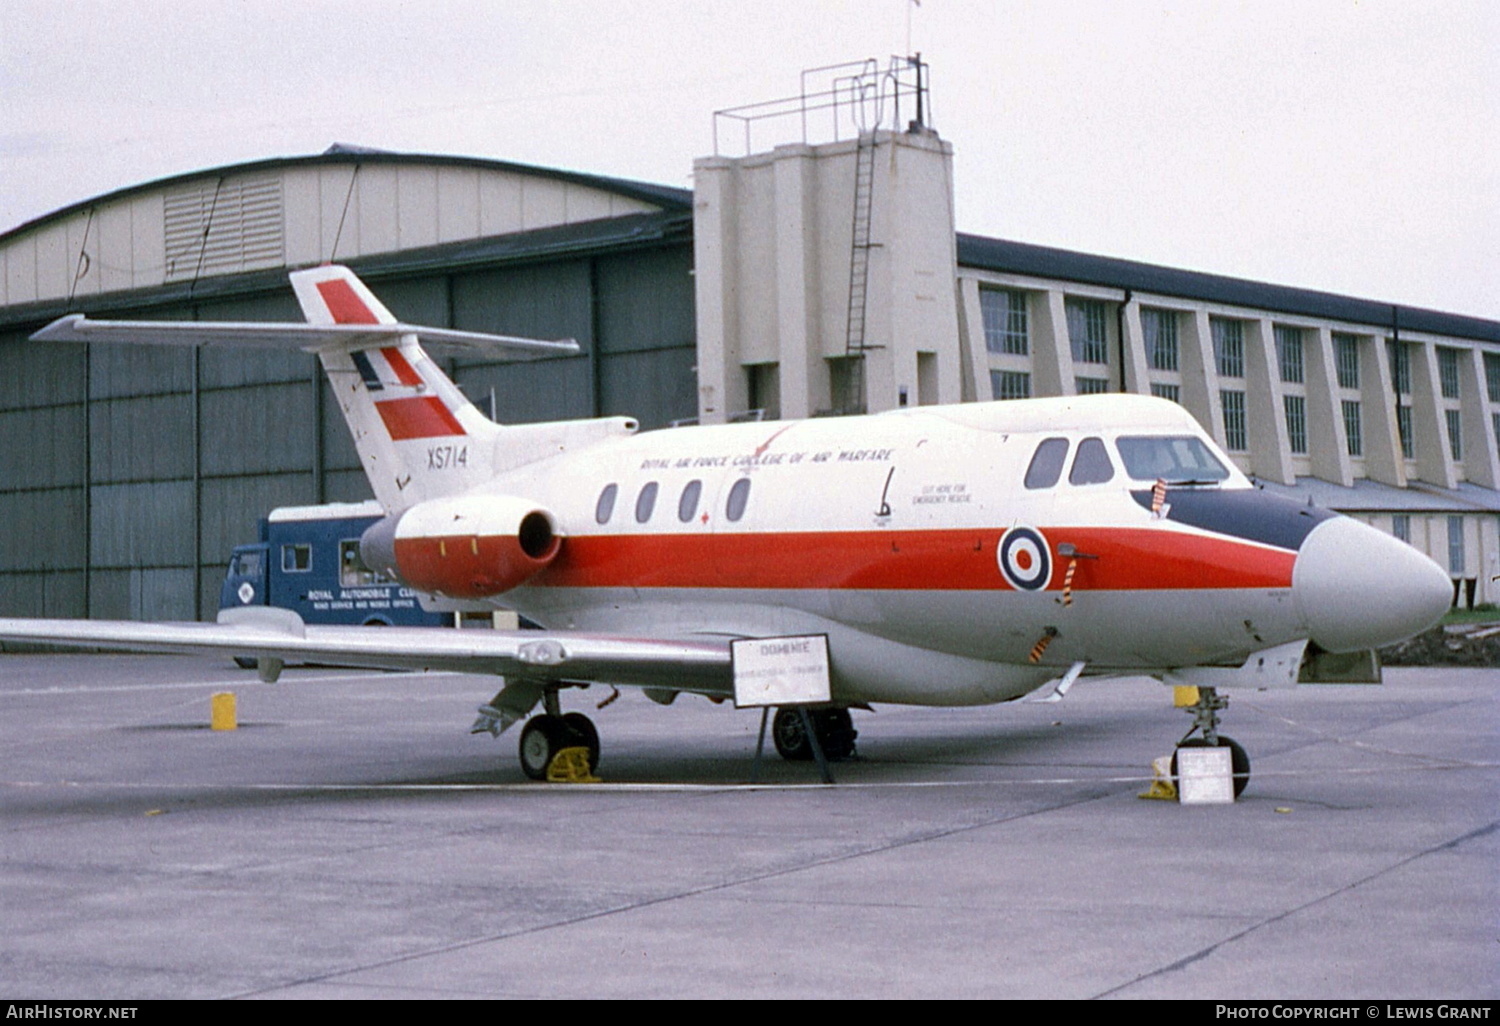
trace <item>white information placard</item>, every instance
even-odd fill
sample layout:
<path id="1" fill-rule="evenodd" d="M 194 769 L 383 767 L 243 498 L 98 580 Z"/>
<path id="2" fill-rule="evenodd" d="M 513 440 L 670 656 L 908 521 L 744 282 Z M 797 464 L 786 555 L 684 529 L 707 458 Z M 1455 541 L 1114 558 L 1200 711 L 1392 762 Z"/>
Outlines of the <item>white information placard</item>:
<path id="1" fill-rule="evenodd" d="M 822 634 L 736 640 L 731 643 L 735 706 L 741 708 L 828 702 L 831 698 L 827 636 Z"/>
<path id="2" fill-rule="evenodd" d="M 1184 747 L 1177 750 L 1178 787 L 1179 801 L 1183 804 L 1203 804 L 1234 803 L 1232 753 L 1229 747 Z"/>

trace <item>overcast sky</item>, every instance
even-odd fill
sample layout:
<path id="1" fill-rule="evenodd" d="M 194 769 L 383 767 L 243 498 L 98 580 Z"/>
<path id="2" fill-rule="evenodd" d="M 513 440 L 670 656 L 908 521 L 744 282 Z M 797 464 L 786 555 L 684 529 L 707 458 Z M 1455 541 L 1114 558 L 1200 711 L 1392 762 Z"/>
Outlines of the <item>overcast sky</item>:
<path id="1" fill-rule="evenodd" d="M 933 125 L 953 144 L 959 230 L 1500 319 L 1500 4 L 1492 0 L 1255 0 L 1248 2 L 913 0 L 495 0 L 491 2 L 202 0 L 195 2 L 0 0 L 0 232 L 79 200 L 167 175 L 264 157 L 317 153 L 336 141 L 401 151 L 473 155 L 691 187 L 692 160 L 713 152 L 712 111 L 796 93 L 802 69 L 873 56 L 917 50 L 932 66 Z"/>

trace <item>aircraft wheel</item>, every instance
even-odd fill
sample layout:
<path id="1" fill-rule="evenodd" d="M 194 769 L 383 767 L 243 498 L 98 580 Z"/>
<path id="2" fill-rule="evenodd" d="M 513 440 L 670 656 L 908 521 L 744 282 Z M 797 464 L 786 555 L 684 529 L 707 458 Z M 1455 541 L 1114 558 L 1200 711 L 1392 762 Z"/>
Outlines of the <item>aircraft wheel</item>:
<path id="1" fill-rule="evenodd" d="M 257 668 L 257 662 L 256 658 L 235 656 L 233 660 L 236 666 L 242 669 L 253 670 Z"/>
<path id="2" fill-rule="evenodd" d="M 521 766 L 526 776 L 533 780 L 546 780 L 548 767 L 556 753 L 573 742 L 573 736 L 561 717 L 544 714 L 530 717 L 521 732 L 518 749 Z"/>
<path id="3" fill-rule="evenodd" d="M 1219 734 L 1219 747 L 1229 747 L 1231 754 L 1231 761 L 1233 776 L 1233 791 L 1235 798 L 1239 797 L 1248 783 L 1250 772 L 1250 761 L 1246 752 L 1235 740 Z M 1207 741 L 1201 738 L 1194 738 L 1181 743 L 1177 748 L 1192 747 L 1210 747 Z M 1177 781 L 1177 756 L 1174 750 L 1170 768 L 1174 785 Z"/>
<path id="4" fill-rule="evenodd" d="M 582 713 L 572 712 L 561 716 L 562 723 L 572 737 L 568 744 L 578 744 L 587 747 L 590 773 L 597 771 L 600 755 L 600 740 L 598 732 L 591 719 Z"/>
<path id="5" fill-rule="evenodd" d="M 857 732 L 852 725 L 852 718 L 847 709 L 817 709 L 808 712 L 826 758 L 832 761 L 841 761 L 849 758 L 854 754 Z M 799 711 L 794 707 L 779 707 L 774 717 L 772 727 L 773 740 L 779 754 L 788 761 L 808 761 L 815 758 L 813 748 L 804 729 Z"/>

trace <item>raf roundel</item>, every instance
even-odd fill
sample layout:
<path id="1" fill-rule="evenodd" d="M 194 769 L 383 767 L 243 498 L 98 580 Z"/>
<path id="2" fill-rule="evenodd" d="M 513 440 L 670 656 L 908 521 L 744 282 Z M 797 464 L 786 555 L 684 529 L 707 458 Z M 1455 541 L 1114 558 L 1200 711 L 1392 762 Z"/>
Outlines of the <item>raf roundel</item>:
<path id="1" fill-rule="evenodd" d="M 1011 585 L 1020 590 L 1034 591 L 1044 589 L 1050 580 L 1052 562 L 1047 541 L 1040 532 L 1028 527 L 1014 527 L 1001 538 L 997 553 L 997 561 L 1002 574 Z"/>

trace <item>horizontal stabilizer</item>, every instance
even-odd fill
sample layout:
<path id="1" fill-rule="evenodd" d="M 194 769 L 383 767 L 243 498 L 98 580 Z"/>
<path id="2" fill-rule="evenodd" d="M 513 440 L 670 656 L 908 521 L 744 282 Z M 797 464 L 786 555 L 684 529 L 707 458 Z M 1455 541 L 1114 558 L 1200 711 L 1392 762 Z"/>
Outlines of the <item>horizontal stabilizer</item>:
<path id="1" fill-rule="evenodd" d="M 358 349 L 395 343 L 409 335 L 427 343 L 478 352 L 502 351 L 524 357 L 563 356 L 580 352 L 575 339 L 545 340 L 406 324 L 311 324 L 300 322 L 223 322 L 94 320 L 78 313 L 60 318 L 30 336 L 35 341 L 84 343 L 103 342 L 162 345 L 294 348 L 315 352 L 330 349 Z"/>

